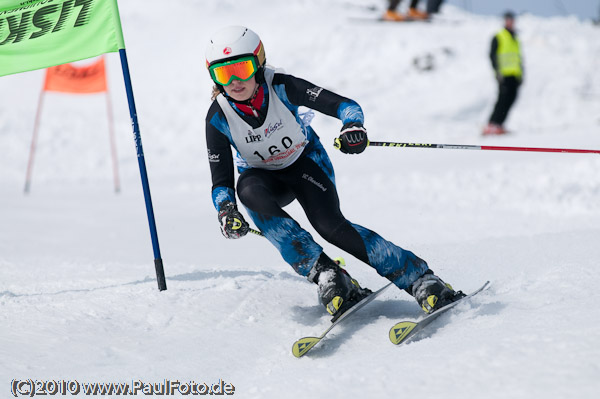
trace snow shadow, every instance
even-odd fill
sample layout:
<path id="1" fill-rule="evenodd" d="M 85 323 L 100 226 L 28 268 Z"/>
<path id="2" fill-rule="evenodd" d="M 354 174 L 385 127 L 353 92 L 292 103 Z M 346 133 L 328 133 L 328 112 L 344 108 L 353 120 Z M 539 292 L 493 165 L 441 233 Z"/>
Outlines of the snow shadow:
<path id="1" fill-rule="evenodd" d="M 319 345 L 312 350 L 308 356 L 315 358 L 323 358 L 333 356 L 341 345 L 349 340 L 358 332 L 381 319 L 385 319 L 387 324 L 391 325 L 400 318 L 417 318 L 422 313 L 416 304 L 411 301 L 401 300 L 394 299 L 394 300 L 385 299 L 383 300 L 375 300 L 358 311 L 350 318 L 327 335 Z M 292 308 L 293 316 L 293 320 L 302 325 L 315 328 L 315 331 L 307 331 L 307 336 L 312 335 L 316 336 L 321 334 L 322 330 L 317 330 L 317 326 L 324 331 L 329 325 L 330 315 L 324 316 L 325 312 L 322 305 L 317 305 L 313 306 L 296 306 Z"/>
<path id="2" fill-rule="evenodd" d="M 231 278 L 233 279 L 241 277 L 264 277 L 268 279 L 275 277 L 272 273 L 261 271 L 228 270 L 214 270 L 210 271 L 195 271 L 168 277 L 167 280 L 182 281 L 196 281 L 219 278 Z"/>
<path id="3" fill-rule="evenodd" d="M 10 291 L 6 291 L 0 292 L 0 297 L 27 297 L 50 296 L 60 295 L 70 293 L 92 292 L 97 291 L 128 286 L 131 285 L 136 285 L 148 283 L 152 283 L 156 284 L 156 278 L 148 277 L 143 279 L 125 283 L 119 284 L 110 284 L 96 287 L 88 288 L 67 289 L 51 292 L 39 292 L 23 294 L 17 294 Z"/>

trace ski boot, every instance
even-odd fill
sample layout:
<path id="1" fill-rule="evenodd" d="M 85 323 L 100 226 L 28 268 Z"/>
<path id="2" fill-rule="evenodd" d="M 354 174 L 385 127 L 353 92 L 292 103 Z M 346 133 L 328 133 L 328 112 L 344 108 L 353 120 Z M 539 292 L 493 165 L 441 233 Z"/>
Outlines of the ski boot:
<path id="1" fill-rule="evenodd" d="M 484 128 L 482 133 L 484 136 L 495 135 L 503 135 L 507 133 L 503 126 L 491 123 Z"/>
<path id="2" fill-rule="evenodd" d="M 360 287 L 359 283 L 349 275 L 347 271 L 339 265 L 346 265 L 342 258 L 338 258 L 336 263 L 326 255 L 322 253 L 316 264 L 311 270 L 308 277 L 309 281 L 318 284 L 318 293 L 321 303 L 325 306 L 327 311 L 333 316 L 332 323 L 346 311 L 373 292 L 369 289 Z"/>
<path id="3" fill-rule="evenodd" d="M 421 20 L 427 20 L 429 17 L 428 13 L 426 12 L 421 11 L 415 8 L 409 8 L 407 15 L 410 19 Z"/>
<path id="4" fill-rule="evenodd" d="M 431 270 L 429 270 L 412 284 L 406 291 L 413 296 L 425 312 L 429 314 L 457 300 L 466 296 L 462 291 L 454 291 L 450 284 L 444 282 L 439 277 L 435 276 Z"/>
<path id="5" fill-rule="evenodd" d="M 387 10 L 382 17 L 382 20 L 387 21 L 393 21 L 398 22 L 405 21 L 407 18 L 403 15 L 395 11 L 391 10 Z"/>

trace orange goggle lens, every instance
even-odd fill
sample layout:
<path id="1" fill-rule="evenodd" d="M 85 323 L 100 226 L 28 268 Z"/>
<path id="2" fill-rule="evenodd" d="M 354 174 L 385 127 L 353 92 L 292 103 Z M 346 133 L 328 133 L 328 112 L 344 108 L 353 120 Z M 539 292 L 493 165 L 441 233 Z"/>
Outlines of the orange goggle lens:
<path id="1" fill-rule="evenodd" d="M 255 62 L 254 57 L 246 57 L 248 58 L 239 59 L 213 65 L 209 69 L 212 79 L 218 84 L 225 86 L 229 85 L 235 79 L 245 81 L 251 78 L 256 73 L 257 69 Z"/>

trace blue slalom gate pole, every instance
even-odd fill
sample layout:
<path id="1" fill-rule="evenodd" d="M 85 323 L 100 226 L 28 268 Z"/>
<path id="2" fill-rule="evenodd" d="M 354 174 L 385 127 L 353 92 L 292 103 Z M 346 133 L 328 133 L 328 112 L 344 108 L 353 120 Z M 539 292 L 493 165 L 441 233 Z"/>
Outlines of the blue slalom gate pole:
<path id="1" fill-rule="evenodd" d="M 167 290 L 164 272 L 163 263 L 161 257 L 152 203 L 145 161 L 139 128 L 130 75 L 126 53 L 125 49 L 120 49 L 119 51 L 125 84 L 133 130 L 139 167 L 140 171 L 149 224 L 154 254 L 154 260 L 159 291 Z"/>

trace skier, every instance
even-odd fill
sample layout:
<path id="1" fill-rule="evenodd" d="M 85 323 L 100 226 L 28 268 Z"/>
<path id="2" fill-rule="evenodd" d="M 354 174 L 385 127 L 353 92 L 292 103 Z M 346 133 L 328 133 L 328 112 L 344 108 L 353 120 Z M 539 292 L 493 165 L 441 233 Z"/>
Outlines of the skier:
<path id="1" fill-rule="evenodd" d="M 362 110 L 356 102 L 267 65 L 263 44 L 257 34 L 245 27 L 231 26 L 214 33 L 206 51 L 207 68 L 214 83 L 212 104 L 206 118 L 206 139 L 212 179 L 212 199 L 217 211 L 222 234 L 228 239 L 237 239 L 249 233 L 249 225 L 238 210 L 234 186 L 234 161 L 238 170 L 237 195 L 254 223 L 298 274 L 317 284 L 320 300 L 334 319 L 372 292 L 362 287 L 343 269 L 324 253 L 322 247 L 282 208 L 297 199 L 313 227 L 324 239 L 374 268 L 379 274 L 414 296 L 425 312 L 430 313 L 464 296 L 460 291 L 456 292 L 433 273 L 424 260 L 384 239 L 374 232 L 346 220 L 341 211 L 331 162 L 316 133 L 299 112 L 299 106 L 304 106 L 341 120 L 343 126 L 339 137 L 342 153 L 357 154 L 365 150 L 368 143 Z M 234 160 L 231 147 L 238 152 Z"/>
<path id="2" fill-rule="evenodd" d="M 515 32 L 514 24 L 515 16 L 513 12 L 507 11 L 504 15 L 504 28 L 493 37 L 490 49 L 490 59 L 498 85 L 498 97 L 493 111 L 489 119 L 489 123 L 483 130 L 483 135 L 498 135 L 507 133 L 503 125 L 506 118 L 517 97 L 518 91 L 523 79 L 523 72 L 522 59 L 520 45 Z"/>

